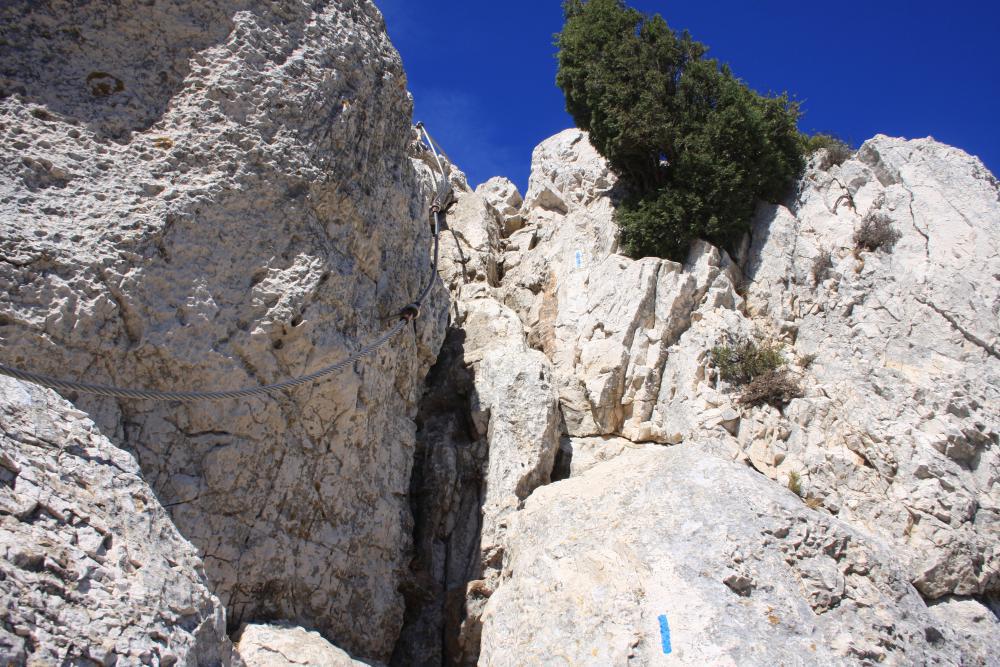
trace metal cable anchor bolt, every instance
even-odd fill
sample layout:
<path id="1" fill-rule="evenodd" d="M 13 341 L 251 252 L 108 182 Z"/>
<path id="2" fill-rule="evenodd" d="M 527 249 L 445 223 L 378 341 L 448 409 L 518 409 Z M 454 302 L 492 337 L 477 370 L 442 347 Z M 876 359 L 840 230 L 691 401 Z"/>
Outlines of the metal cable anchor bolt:
<path id="1" fill-rule="evenodd" d="M 420 314 L 420 304 L 416 303 L 411 303 L 401 309 L 398 315 L 399 315 L 400 319 L 410 322 L 414 321 Z"/>

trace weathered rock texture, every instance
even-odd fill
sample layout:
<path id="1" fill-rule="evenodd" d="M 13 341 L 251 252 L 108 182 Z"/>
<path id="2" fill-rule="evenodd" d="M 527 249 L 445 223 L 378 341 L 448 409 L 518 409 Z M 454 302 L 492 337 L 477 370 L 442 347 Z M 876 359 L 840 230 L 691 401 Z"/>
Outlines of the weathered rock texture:
<path id="1" fill-rule="evenodd" d="M 267 383 L 318 369 L 346 355 L 381 332 L 428 278 L 430 182 L 422 162 L 410 163 L 410 104 L 398 55 L 386 37 L 381 16 L 368 0 L 252 2 L 248 1 L 67 3 L 14 1 L 0 7 L 0 220 L 0 334 L 4 362 L 48 373 L 110 384 L 168 389 L 230 388 Z M 410 537 L 407 500 L 420 389 L 444 333 L 444 294 L 438 289 L 419 323 L 376 354 L 328 380 L 270 398 L 183 405 L 75 397 L 111 440 L 135 453 L 146 478 L 181 530 L 201 550 L 210 582 L 228 608 L 231 627 L 250 619 L 286 619 L 312 626 L 356 655 L 387 659 L 402 621 L 403 601 L 398 589 Z"/>
<path id="2" fill-rule="evenodd" d="M 370 664 L 353 660 L 347 653 L 326 641 L 319 633 L 296 626 L 249 624 L 242 631 L 238 647 L 240 657 L 247 667 L 354 667 Z"/>
<path id="3" fill-rule="evenodd" d="M 445 344 L 431 373 L 418 418 L 418 450 L 411 490 L 415 523 L 415 551 L 413 575 L 407 587 L 407 622 L 393 657 L 393 664 L 475 664 L 478 653 L 481 607 L 498 580 L 508 519 L 534 489 L 549 482 L 559 444 L 560 420 L 552 368 L 544 353 L 529 348 L 519 316 L 497 300 L 493 286 L 500 277 L 490 267 L 495 267 L 503 219 L 459 177 L 455 180 L 457 202 L 445 218 L 449 229 L 443 251 L 442 277 L 453 289 L 452 319 Z"/>
<path id="4" fill-rule="evenodd" d="M 445 216 L 439 274 L 453 299 L 437 288 L 420 321 L 381 351 L 330 380 L 267 399 L 184 406 L 70 396 L 111 441 L 131 451 L 180 530 L 202 553 L 209 581 L 228 609 L 231 631 L 245 621 L 283 620 L 313 629 L 361 659 L 399 664 L 521 664 L 562 658 L 574 664 L 656 663 L 668 648 L 681 663 L 988 664 L 1000 653 L 997 619 L 984 603 L 1000 592 L 1000 200 L 997 183 L 978 160 L 930 140 L 873 139 L 841 166 L 817 157 L 788 206 L 763 206 L 738 257 L 697 242 L 684 263 L 621 256 L 612 219 L 617 181 L 582 132 L 570 129 L 538 146 L 525 198 L 504 178 L 471 189 L 457 169 L 449 177 L 457 199 Z M 434 160 L 414 145 L 405 80 L 378 13 L 367 0 L 64 3 L 15 0 L 0 7 L 0 335 L 5 363 L 93 381 L 169 389 L 228 388 L 270 382 L 325 366 L 375 336 L 425 284 Z M 804 394 L 781 408 L 745 405 L 712 362 L 713 347 L 751 336 L 777 341 Z M 258 626 L 242 639 L 253 659 L 274 659 L 290 643 L 314 643 L 303 629 Z M 38 645 L 24 641 L 5 617 L 0 644 L 12 659 L 69 640 L 42 622 Z M 852 235 L 877 216 L 901 234 L 894 248 L 858 249 Z M 188 577 L 200 625 L 218 636 L 222 616 L 200 581 Z M 196 659 L 205 637 L 166 615 L 162 634 Z M 0 492 L 48 471 L 3 458 Z M 81 525 L 48 511 L 55 536 L 88 553 Z M 2 566 L 44 578 L 48 561 L 10 551 Z M 312 657 L 280 656 L 287 663 L 349 659 L 324 643 Z M 116 602 L 116 619 L 159 602 L 147 599 Z M 127 638 L 122 650 L 148 650 Z"/>
<path id="5" fill-rule="evenodd" d="M 482 197 L 498 218 L 503 237 L 508 237 L 523 226 L 523 218 L 520 212 L 523 200 L 514 183 L 503 177 L 495 177 L 476 187 L 476 193 Z"/>
<path id="6" fill-rule="evenodd" d="M 666 664 L 661 616 L 669 633 L 669 659 L 672 664 L 788 665 L 871 664 L 963 665 L 964 657 L 953 633 L 932 615 L 888 550 L 827 514 L 808 509 L 795 494 L 769 483 L 748 467 L 709 456 L 689 444 L 667 449 L 650 445 L 640 451 L 631 451 L 578 477 L 536 491 L 512 522 L 504 571 L 510 577 L 491 598 L 485 610 L 481 665 L 545 664 L 554 655 L 574 665 Z"/>
<path id="7" fill-rule="evenodd" d="M 180 535 L 146 483 L 134 458 L 108 441 L 89 418 L 53 392 L 0 377 L 0 664 L 7 665 L 230 665 L 233 649 L 227 638 L 224 607 L 210 591 L 196 550 Z"/>
<path id="8" fill-rule="evenodd" d="M 988 664 L 998 652 L 1000 629 L 985 603 L 1000 590 L 997 508 L 999 410 L 1000 204 L 996 182 L 976 159 L 930 140 L 910 142 L 877 136 L 842 166 L 825 167 L 821 156 L 810 166 L 791 205 L 763 207 L 737 261 L 706 243 L 695 243 L 685 264 L 651 258 L 633 260 L 618 254 L 613 215 L 616 181 L 583 132 L 570 129 L 538 146 L 517 229 L 506 230 L 496 181 L 461 199 L 452 214 L 470 271 L 444 275 L 457 300 L 449 356 L 443 356 L 429 396 L 445 396 L 439 385 L 461 377 L 461 399 L 422 405 L 423 479 L 443 483 L 431 504 L 418 502 L 421 573 L 442 590 L 446 662 L 474 664 L 481 635 L 482 664 L 523 664 L 559 654 L 573 664 L 655 663 L 663 657 L 658 616 L 678 614 L 674 657 L 686 664 L 719 661 L 741 664 L 807 663 Z M 525 333 L 528 346 L 544 353 L 561 414 L 559 454 L 552 470 L 530 467 L 549 458 L 521 458 L 527 447 L 501 467 L 492 435 L 521 427 L 519 411 L 482 413 L 475 400 L 499 373 L 482 350 L 518 342 Z M 804 392 L 783 409 L 741 404 L 740 389 L 722 381 L 710 355 L 713 347 L 752 337 L 776 341 Z M 505 470 L 523 460 L 533 471 L 527 490 L 568 476 L 511 506 L 491 533 L 489 489 L 509 483 Z M 893 249 L 857 250 L 852 236 L 864 218 L 885 215 L 902 235 Z M 484 505 L 477 551 L 474 545 L 476 497 Z M 813 260 L 825 249 L 832 254 L 829 271 Z M 466 579 L 464 611 L 453 608 Z M 725 460 L 753 465 L 759 475 Z"/>
<path id="9" fill-rule="evenodd" d="M 756 224 L 748 264 L 748 312 L 786 334 L 789 357 L 813 359 L 802 372 L 807 397 L 794 402 L 781 414 L 765 409 L 748 414 L 739 429 L 740 445 L 759 469 L 776 478 L 794 471 L 802 475 L 804 492 L 844 519 L 892 539 L 917 588 L 929 599 L 951 594 L 974 595 L 1000 591 L 1000 360 L 1000 203 L 996 181 L 976 158 L 930 140 L 906 141 L 880 136 L 864 144 L 855 158 L 829 171 L 811 170 L 803 181 L 794 213 L 782 207 L 763 209 Z M 864 215 L 884 215 L 902 236 L 890 251 L 856 252 L 851 237 Z M 813 279 L 814 259 L 823 249 L 832 253 L 832 268 Z"/>

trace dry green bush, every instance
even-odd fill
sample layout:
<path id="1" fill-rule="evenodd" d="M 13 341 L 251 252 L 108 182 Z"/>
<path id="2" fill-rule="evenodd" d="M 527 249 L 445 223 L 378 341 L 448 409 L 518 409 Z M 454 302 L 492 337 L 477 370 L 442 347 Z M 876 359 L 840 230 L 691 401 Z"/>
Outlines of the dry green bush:
<path id="1" fill-rule="evenodd" d="M 875 251 L 881 249 L 889 252 L 902 235 L 893 227 L 892 220 L 887 216 L 877 212 L 866 215 L 861 225 L 854 233 L 853 241 L 857 250 Z"/>
<path id="2" fill-rule="evenodd" d="M 754 377 L 744 388 L 739 399 L 740 404 L 747 406 L 752 406 L 768 404 L 780 409 L 792 400 L 803 395 L 801 386 L 797 379 L 786 369 L 776 369 Z"/>
<path id="3" fill-rule="evenodd" d="M 787 488 L 800 497 L 802 496 L 801 479 L 799 472 L 791 471 L 788 476 Z"/>
<path id="4" fill-rule="evenodd" d="M 829 134 L 820 133 L 810 136 L 803 135 L 803 153 L 807 158 L 820 149 L 826 149 L 826 156 L 822 163 L 818 165 L 820 169 L 826 170 L 835 165 L 841 165 L 855 153 L 852 147 L 842 140 Z"/>
<path id="5" fill-rule="evenodd" d="M 814 285 L 817 285 L 825 279 L 833 266 L 832 255 L 831 251 L 827 249 L 822 249 L 814 259 L 811 271 L 811 275 Z"/>
<path id="6" fill-rule="evenodd" d="M 713 348 L 711 355 L 722 379 L 735 385 L 745 385 L 751 382 L 754 378 L 778 368 L 786 363 L 779 344 L 770 341 L 758 342 L 751 340 L 742 340 Z"/>

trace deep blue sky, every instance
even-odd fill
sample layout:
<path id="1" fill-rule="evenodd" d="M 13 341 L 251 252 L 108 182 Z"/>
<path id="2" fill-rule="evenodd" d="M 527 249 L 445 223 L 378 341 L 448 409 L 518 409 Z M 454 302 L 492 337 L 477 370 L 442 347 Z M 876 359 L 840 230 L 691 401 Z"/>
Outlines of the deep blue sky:
<path id="1" fill-rule="evenodd" d="M 629 4 L 644 12 L 662 14 L 673 29 L 689 29 L 694 38 L 710 46 L 710 55 L 730 64 L 736 74 L 759 92 L 786 91 L 801 102 L 805 113 L 799 124 L 804 131 L 831 131 L 856 146 L 878 132 L 910 138 L 931 136 L 981 157 L 995 175 L 1000 169 L 1000 3 L 984 0 L 847 0 L 836 4 L 786 0 L 632 0 Z M 532 147 L 547 137 L 574 124 L 565 111 L 562 93 L 554 84 L 556 65 L 552 35 L 563 27 L 560 0 L 509 0 L 501 3 L 476 0 L 374 0 L 386 17 L 389 34 L 401 54 L 415 101 L 415 120 L 422 120 L 474 186 L 494 175 L 508 176 L 525 192 Z"/>

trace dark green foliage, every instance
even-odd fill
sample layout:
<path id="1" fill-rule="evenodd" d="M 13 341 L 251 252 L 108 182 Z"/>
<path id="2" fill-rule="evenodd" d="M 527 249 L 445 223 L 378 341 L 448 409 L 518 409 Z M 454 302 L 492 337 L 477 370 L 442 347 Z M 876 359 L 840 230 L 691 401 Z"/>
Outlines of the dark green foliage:
<path id="1" fill-rule="evenodd" d="M 765 342 L 758 343 L 752 340 L 742 340 L 713 348 L 711 353 L 712 359 L 719 370 L 721 379 L 736 385 L 745 385 L 758 376 L 778 368 L 786 362 L 777 343 Z"/>
<path id="2" fill-rule="evenodd" d="M 896 242 L 901 238 L 901 234 L 892 226 L 892 221 L 888 216 L 878 213 L 869 213 L 864 219 L 860 227 L 855 231 L 853 239 L 857 250 L 867 250 L 873 252 L 880 249 L 891 251 Z"/>
<path id="3" fill-rule="evenodd" d="M 823 170 L 835 165 L 840 165 L 853 155 L 854 151 L 849 144 L 832 135 L 823 133 L 818 133 L 810 136 L 803 134 L 801 138 L 804 156 L 808 158 L 820 149 L 827 149 L 826 159 L 818 166 Z"/>
<path id="4" fill-rule="evenodd" d="M 802 167 L 802 140 L 795 126 L 799 111 L 786 97 L 764 97 L 747 88 L 728 68 L 704 57 L 707 49 L 686 33 L 675 34 L 659 15 L 648 17 L 616 0 L 571 0 L 563 4 L 567 22 L 558 37 L 559 63 L 557 82 L 566 95 L 567 109 L 578 126 L 590 132 L 590 140 L 630 190 L 616 213 L 624 248 L 634 256 L 654 255 L 684 260 L 690 241 L 699 237 L 730 247 L 747 228 L 758 199 L 780 200 Z"/>

